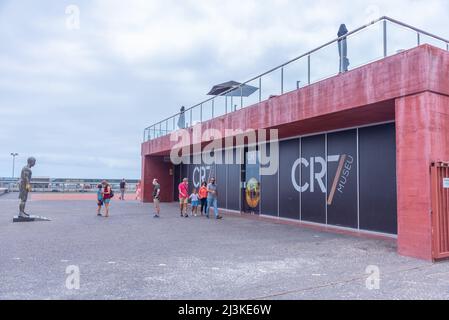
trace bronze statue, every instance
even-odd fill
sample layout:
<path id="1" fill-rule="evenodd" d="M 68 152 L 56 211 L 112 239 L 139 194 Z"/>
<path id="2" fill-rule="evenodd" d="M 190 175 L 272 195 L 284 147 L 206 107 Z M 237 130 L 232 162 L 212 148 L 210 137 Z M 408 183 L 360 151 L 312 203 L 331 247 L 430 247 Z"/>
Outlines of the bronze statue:
<path id="1" fill-rule="evenodd" d="M 19 187 L 19 197 L 20 201 L 19 210 L 19 217 L 23 218 L 27 218 L 30 216 L 24 211 L 25 209 L 26 204 L 28 197 L 28 193 L 31 192 L 31 184 L 32 172 L 31 167 L 35 166 L 36 160 L 35 158 L 31 157 L 27 159 L 27 166 L 26 166 L 22 169 Z"/>

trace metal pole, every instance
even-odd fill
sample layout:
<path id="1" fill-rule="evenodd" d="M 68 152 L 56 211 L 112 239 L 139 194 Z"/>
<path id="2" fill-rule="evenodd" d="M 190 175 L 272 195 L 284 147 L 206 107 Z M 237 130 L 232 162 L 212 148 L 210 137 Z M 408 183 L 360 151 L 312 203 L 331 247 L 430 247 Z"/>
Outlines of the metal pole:
<path id="1" fill-rule="evenodd" d="M 216 100 L 212 99 L 212 118 L 214 118 L 214 101 Z"/>
<path id="2" fill-rule="evenodd" d="M 227 114 L 227 97 L 225 94 L 225 114 Z"/>
<path id="3" fill-rule="evenodd" d="M 263 78 L 259 77 L 259 103 L 263 100 L 261 100 L 262 98 L 262 79 Z"/>
<path id="4" fill-rule="evenodd" d="M 281 71 L 281 96 L 284 92 L 284 69 L 282 66 Z"/>
<path id="5" fill-rule="evenodd" d="M 310 86 L 311 82 L 311 58 L 309 54 L 308 56 L 308 83 Z"/>
<path id="6" fill-rule="evenodd" d="M 12 173 L 12 179 L 14 179 L 15 173 L 15 157 L 19 155 L 18 153 L 11 153 L 11 155 L 13 158 Z"/>
<path id="7" fill-rule="evenodd" d="M 190 109 L 190 126 L 192 126 L 193 122 L 193 116 L 192 109 Z"/>
<path id="8" fill-rule="evenodd" d="M 449 43 L 446 43 L 446 50 L 449 51 Z"/>
<path id="9" fill-rule="evenodd" d="M 12 175 L 12 179 L 14 179 L 15 171 L 15 154 L 13 157 L 13 164 Z"/>
<path id="10" fill-rule="evenodd" d="M 200 122 L 203 122 L 203 104 L 201 104 L 200 107 Z"/>
<path id="11" fill-rule="evenodd" d="M 384 57 L 387 57 L 387 22 L 385 19 L 383 22 L 383 51 Z"/>
<path id="12" fill-rule="evenodd" d="M 241 108 L 240 106 L 241 110 L 243 107 L 243 87 L 242 85 L 240 89 L 241 93 L 241 100 L 240 98 L 241 102 L 240 100 L 241 104 Z"/>
<path id="13" fill-rule="evenodd" d="M 420 33 L 417 33 L 417 44 L 419 47 L 421 43 L 420 38 Z"/>

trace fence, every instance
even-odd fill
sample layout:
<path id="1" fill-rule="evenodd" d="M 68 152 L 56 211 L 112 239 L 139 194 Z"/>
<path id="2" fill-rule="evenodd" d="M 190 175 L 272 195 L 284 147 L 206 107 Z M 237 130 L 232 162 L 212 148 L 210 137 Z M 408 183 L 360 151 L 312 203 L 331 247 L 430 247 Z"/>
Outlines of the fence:
<path id="1" fill-rule="evenodd" d="M 257 76 L 218 95 L 203 101 L 187 109 L 183 113 L 179 113 L 156 123 L 144 129 L 144 141 L 155 139 L 168 134 L 181 128 L 187 128 L 197 124 L 258 103 L 271 97 L 283 94 L 317 82 L 326 78 L 336 75 L 340 72 L 341 60 L 339 56 L 339 44 L 346 40 L 348 50 L 348 57 L 350 64 L 346 71 L 426 43 L 449 51 L 449 40 L 442 38 L 399 21 L 388 17 L 381 17 L 340 37 L 326 43 L 287 62 Z M 244 91 L 245 86 L 253 86 L 258 90 L 246 97 Z"/>
<path id="2" fill-rule="evenodd" d="M 449 258 L 449 163 L 439 162 L 431 164 L 432 212 L 432 251 L 433 259 L 438 259 Z"/>

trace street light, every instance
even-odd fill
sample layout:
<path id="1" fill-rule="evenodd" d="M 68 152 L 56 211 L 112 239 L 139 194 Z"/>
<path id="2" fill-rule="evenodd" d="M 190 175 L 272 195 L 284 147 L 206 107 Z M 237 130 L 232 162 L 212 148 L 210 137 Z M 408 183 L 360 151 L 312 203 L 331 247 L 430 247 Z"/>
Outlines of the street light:
<path id="1" fill-rule="evenodd" d="M 13 161 L 12 172 L 12 179 L 14 179 L 15 169 L 15 158 L 20 154 L 16 153 L 13 153 L 9 154 L 13 157 Z"/>

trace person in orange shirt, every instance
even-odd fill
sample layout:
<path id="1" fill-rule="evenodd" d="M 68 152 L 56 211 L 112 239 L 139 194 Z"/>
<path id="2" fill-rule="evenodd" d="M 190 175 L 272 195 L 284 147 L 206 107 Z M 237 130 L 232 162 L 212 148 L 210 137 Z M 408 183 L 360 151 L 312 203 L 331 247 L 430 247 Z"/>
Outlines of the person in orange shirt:
<path id="1" fill-rule="evenodd" d="M 205 214 L 206 213 L 207 201 L 207 183 L 205 182 L 203 182 L 200 188 L 198 193 L 200 201 L 201 206 L 200 210 L 202 216 L 204 211 Z"/>

